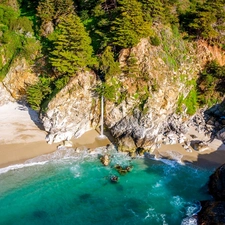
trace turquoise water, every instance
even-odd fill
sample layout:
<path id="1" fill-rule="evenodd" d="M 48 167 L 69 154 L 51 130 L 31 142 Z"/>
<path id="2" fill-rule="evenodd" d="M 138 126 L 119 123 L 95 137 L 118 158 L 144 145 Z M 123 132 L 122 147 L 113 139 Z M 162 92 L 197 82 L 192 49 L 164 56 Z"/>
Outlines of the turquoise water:
<path id="1" fill-rule="evenodd" d="M 204 187 L 212 171 L 194 167 L 190 165 L 185 166 L 169 160 L 159 161 L 145 158 L 141 158 L 132 160 L 127 156 L 110 152 L 113 156 L 110 167 L 103 167 L 99 160 L 99 154 L 93 155 L 89 155 L 85 153 L 77 154 L 69 152 L 69 153 L 49 156 L 53 158 L 47 162 L 42 159 L 44 164 L 35 164 L 33 161 L 34 166 L 28 166 L 6 172 L 0 174 L 0 224 L 3 225 L 46 225 L 57 224 L 68 225 L 72 224 L 81 225 L 97 224 L 98 225 L 145 225 L 170 224 L 168 225 L 185 224 L 196 224 L 191 220 L 186 219 L 196 213 L 199 209 L 199 200 L 209 199 L 209 196 L 204 191 Z M 113 167 L 117 163 L 124 166 L 133 164 L 133 170 L 125 175 L 120 175 Z M 111 174 L 119 175 L 119 183 L 111 183 L 109 179 Z"/>

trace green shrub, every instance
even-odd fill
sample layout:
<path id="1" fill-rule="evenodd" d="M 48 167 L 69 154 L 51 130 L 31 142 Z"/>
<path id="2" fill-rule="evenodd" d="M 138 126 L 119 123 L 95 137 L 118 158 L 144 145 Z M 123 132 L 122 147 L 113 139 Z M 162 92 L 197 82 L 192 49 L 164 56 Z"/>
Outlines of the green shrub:
<path id="1" fill-rule="evenodd" d="M 150 41 L 151 45 L 155 46 L 159 46 L 161 43 L 160 39 L 158 38 L 160 37 L 154 36 L 152 37 L 150 37 Z"/>
<path id="2" fill-rule="evenodd" d="M 51 84 L 51 79 L 47 77 L 43 76 L 41 77 L 39 77 L 39 81 L 37 83 L 32 85 L 28 87 L 27 92 L 27 101 L 34 110 L 40 110 L 42 102 L 52 93 Z"/>

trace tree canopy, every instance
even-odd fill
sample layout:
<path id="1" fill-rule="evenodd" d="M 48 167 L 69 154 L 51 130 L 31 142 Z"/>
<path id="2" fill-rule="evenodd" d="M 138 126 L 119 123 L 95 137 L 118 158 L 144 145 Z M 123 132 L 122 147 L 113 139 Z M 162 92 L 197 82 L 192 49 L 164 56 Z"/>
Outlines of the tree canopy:
<path id="1" fill-rule="evenodd" d="M 81 22 L 79 17 L 73 13 L 68 15 L 60 18 L 60 21 L 57 27 L 55 38 L 53 42 L 53 50 L 50 54 L 50 60 L 53 67 L 56 68 L 58 75 L 63 75 L 65 74 L 71 76 L 75 74 L 77 70 L 85 69 L 85 67 L 90 66 L 96 63 L 92 55 L 93 51 L 91 44 L 91 40 L 86 31 L 84 26 Z"/>

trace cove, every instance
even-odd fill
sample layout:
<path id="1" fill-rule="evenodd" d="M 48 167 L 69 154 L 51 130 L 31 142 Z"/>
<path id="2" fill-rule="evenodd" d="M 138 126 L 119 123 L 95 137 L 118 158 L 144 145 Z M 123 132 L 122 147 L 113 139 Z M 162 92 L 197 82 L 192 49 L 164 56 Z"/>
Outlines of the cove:
<path id="1" fill-rule="evenodd" d="M 100 148 L 98 153 L 91 155 L 84 151 L 84 152 L 77 154 L 69 152 L 62 158 L 55 153 L 53 153 L 47 162 L 39 163 L 18 169 L 8 171 L 0 174 L 0 224 L 9 225 L 24 224 L 22 225 L 65 224 L 87 225 L 96 224 L 100 225 L 111 224 L 124 225 L 129 224 L 146 225 L 144 224 L 158 225 L 195 224 L 190 217 L 199 211 L 199 201 L 211 198 L 205 191 L 205 186 L 212 171 L 212 169 L 201 168 L 195 167 L 191 164 L 185 165 L 181 165 L 174 161 L 164 159 L 162 161 L 146 158 L 140 158 L 132 159 L 126 155 L 121 154 L 111 149 L 110 155 L 113 156 L 109 167 L 104 167 L 99 160 L 99 156 L 102 150 Z M 124 166 L 129 165 L 133 165 L 133 170 L 125 175 L 120 175 L 113 166 L 117 164 Z M 112 183 L 109 179 L 112 174 L 119 176 L 119 183 Z"/>

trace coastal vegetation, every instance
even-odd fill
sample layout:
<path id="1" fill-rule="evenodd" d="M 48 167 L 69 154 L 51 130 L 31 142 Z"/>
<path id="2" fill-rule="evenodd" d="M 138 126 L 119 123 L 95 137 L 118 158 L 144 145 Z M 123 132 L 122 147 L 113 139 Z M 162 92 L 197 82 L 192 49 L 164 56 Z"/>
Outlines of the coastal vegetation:
<path id="1" fill-rule="evenodd" d="M 96 72 L 100 81 L 95 90 L 98 94 L 102 94 L 109 100 L 118 104 L 130 94 L 140 101 L 139 107 L 143 112 L 145 104 L 150 96 L 146 83 L 150 83 L 152 92 L 159 90 L 157 79 L 150 78 L 143 68 L 138 67 L 137 59 L 134 54 L 130 54 L 126 61 L 126 65 L 121 66 L 119 62 L 120 53 L 122 49 L 130 49 L 138 44 L 142 38 L 147 38 L 151 45 L 159 49 L 161 57 L 171 70 L 176 72 L 185 60 L 189 60 L 190 45 L 194 45 L 197 40 L 203 40 L 210 45 L 218 46 L 221 50 L 225 49 L 224 29 L 225 23 L 225 0 L 184 0 L 180 1 L 162 0 L 99 0 L 95 1 L 91 0 L 32 0 L 0 0 L 0 79 L 3 80 L 14 60 L 24 56 L 33 65 L 39 60 L 45 61 L 45 71 L 39 75 L 39 81 L 27 88 L 27 101 L 35 110 L 41 110 L 52 97 L 69 82 L 71 78 L 81 71 L 92 70 Z M 181 111 L 182 105 L 186 105 L 188 114 L 193 114 L 199 106 L 213 104 L 221 99 L 224 93 L 224 67 L 213 61 L 209 61 L 195 79 L 188 83 L 190 91 L 187 96 L 180 95 L 178 102 L 178 111 Z M 139 87 L 135 93 L 129 93 L 122 86 L 119 76 L 122 72 L 139 86 L 144 85 L 147 92 Z"/>

